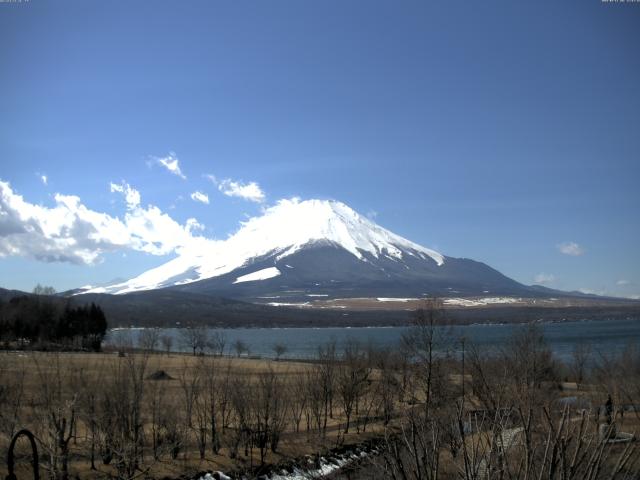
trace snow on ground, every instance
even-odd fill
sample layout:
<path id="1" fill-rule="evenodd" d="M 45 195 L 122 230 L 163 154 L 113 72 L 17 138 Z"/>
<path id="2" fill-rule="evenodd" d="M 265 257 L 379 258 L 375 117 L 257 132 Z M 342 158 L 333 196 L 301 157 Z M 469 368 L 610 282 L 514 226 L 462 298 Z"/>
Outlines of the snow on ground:
<path id="1" fill-rule="evenodd" d="M 313 306 L 308 302 L 300 303 L 295 303 L 275 302 L 270 302 L 266 304 L 270 306 L 275 306 L 277 307 L 282 306 L 303 307 L 309 307 Z"/>
<path id="2" fill-rule="evenodd" d="M 422 299 L 418 298 L 394 298 L 380 297 L 376 299 L 379 302 L 401 302 L 418 301 Z"/>
<path id="3" fill-rule="evenodd" d="M 443 300 L 444 305 L 451 305 L 468 307 L 481 306 L 495 304 L 510 304 L 523 302 L 521 298 L 507 297 L 485 297 L 481 298 L 448 298 Z"/>
<path id="4" fill-rule="evenodd" d="M 107 289 L 104 287 L 98 287 L 90 289 L 91 293 L 95 293 L 98 294 L 103 293 L 107 293 Z M 87 291 L 82 291 L 74 294 L 74 296 L 77 295 L 84 294 L 82 293 L 87 293 Z"/>
<path id="5" fill-rule="evenodd" d="M 358 452 L 350 452 L 340 455 L 332 456 L 328 458 L 320 457 L 318 465 L 308 469 L 302 466 L 293 467 L 291 473 L 283 469 L 278 473 L 275 472 L 264 476 L 269 480 L 302 480 L 319 479 L 324 478 L 329 475 L 352 463 L 359 461 L 369 455 L 363 451 Z M 214 480 L 216 477 L 222 480 L 230 480 L 232 478 L 220 472 L 214 472 L 214 475 L 208 473 L 198 479 L 201 480 Z M 378 449 L 373 449 L 370 453 L 374 455 L 379 453 Z M 310 467 L 314 463 L 309 457 L 307 461 Z"/>
<path id="6" fill-rule="evenodd" d="M 306 294 L 307 297 L 328 297 L 328 294 Z"/>
<path id="7" fill-rule="evenodd" d="M 280 275 L 281 273 L 277 267 L 269 267 L 267 268 L 238 277 L 233 283 L 235 284 L 244 282 L 264 280 L 266 279 L 273 278 Z"/>

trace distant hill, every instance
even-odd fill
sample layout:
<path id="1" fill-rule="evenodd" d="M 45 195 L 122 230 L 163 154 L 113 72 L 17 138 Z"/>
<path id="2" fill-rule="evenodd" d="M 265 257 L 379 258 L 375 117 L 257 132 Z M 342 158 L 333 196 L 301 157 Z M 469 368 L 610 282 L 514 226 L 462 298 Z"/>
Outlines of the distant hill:
<path id="1" fill-rule="evenodd" d="M 10 290 L 2 288 L 0 288 L 0 301 L 8 302 L 11 298 L 18 296 L 27 295 L 31 295 L 30 293 L 22 292 L 24 291 L 14 290 Z"/>
<path id="2" fill-rule="evenodd" d="M 110 328 L 135 326 L 183 327 L 193 324 L 215 327 L 300 327 L 404 325 L 411 323 L 412 312 L 403 308 L 390 307 L 381 303 L 379 308 L 360 309 L 356 308 L 313 308 L 279 307 L 245 302 L 203 294 L 198 294 L 169 289 L 159 289 L 122 295 L 90 294 L 67 297 L 73 306 L 94 302 L 104 310 Z M 640 302 L 616 299 L 612 300 L 605 299 L 565 307 L 562 302 L 541 306 L 532 304 L 524 306 L 500 305 L 496 306 L 488 305 L 481 308 L 446 307 L 447 316 L 452 322 L 461 323 L 551 321 L 640 317 Z M 0 288 L 0 299 L 5 302 L 15 296 L 32 294 Z"/>

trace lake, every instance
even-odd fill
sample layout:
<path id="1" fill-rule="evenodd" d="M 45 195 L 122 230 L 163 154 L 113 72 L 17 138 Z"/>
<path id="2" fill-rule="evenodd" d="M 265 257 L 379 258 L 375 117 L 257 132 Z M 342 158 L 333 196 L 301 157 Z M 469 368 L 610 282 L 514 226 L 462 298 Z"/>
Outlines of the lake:
<path id="1" fill-rule="evenodd" d="M 279 343 L 286 345 L 287 351 L 284 357 L 301 359 L 312 358 L 316 355 L 319 346 L 335 339 L 339 349 L 341 345 L 350 340 L 356 340 L 363 344 L 371 344 L 377 347 L 395 347 L 401 340 L 402 336 L 409 332 L 411 327 L 357 327 L 352 328 L 264 328 L 210 329 L 211 332 L 222 332 L 226 339 L 225 353 L 231 353 L 233 343 L 241 339 L 249 348 L 251 355 L 269 358 L 274 357 L 273 345 Z M 549 345 L 556 356 L 562 359 L 569 359 L 576 345 L 580 343 L 590 344 L 594 353 L 604 353 L 622 350 L 629 344 L 640 345 L 640 319 L 626 319 L 622 320 L 591 320 L 540 324 Z M 503 324 L 449 326 L 452 339 L 465 338 L 467 343 L 472 343 L 483 348 L 495 348 L 505 344 L 516 329 L 523 325 Z M 110 330 L 105 340 L 106 344 L 117 342 L 123 336 L 129 337 L 135 342 L 142 329 L 136 328 L 122 328 Z M 161 334 L 174 337 L 172 351 L 190 351 L 187 346 L 181 344 L 180 330 L 173 328 L 161 329 Z"/>

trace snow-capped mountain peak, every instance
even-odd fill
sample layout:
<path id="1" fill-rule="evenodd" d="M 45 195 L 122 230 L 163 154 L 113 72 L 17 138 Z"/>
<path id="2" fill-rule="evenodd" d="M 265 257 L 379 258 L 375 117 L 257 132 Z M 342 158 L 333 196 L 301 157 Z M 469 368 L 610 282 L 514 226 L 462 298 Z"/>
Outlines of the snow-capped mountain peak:
<path id="1" fill-rule="evenodd" d="M 275 255 L 274 261 L 278 261 L 314 244 L 332 244 L 347 251 L 360 260 L 367 261 L 367 255 L 377 258 L 383 256 L 401 261 L 407 255 L 430 259 L 440 266 L 445 262 L 444 256 L 437 252 L 412 242 L 385 229 L 338 201 L 289 199 L 281 201 L 266 210 L 262 216 L 252 218 L 242 223 L 240 229 L 226 240 L 209 242 L 205 251 L 186 253 L 129 281 L 86 291 L 82 293 L 124 293 L 189 283 L 226 274 L 268 255 Z"/>
<path id="2" fill-rule="evenodd" d="M 283 249 L 278 258 L 284 258 L 304 246 L 315 241 L 328 241 L 337 244 L 357 257 L 362 259 L 362 252 L 368 252 L 376 257 L 384 252 L 396 258 L 402 258 L 402 249 L 412 250 L 426 254 L 440 264 L 444 261 L 444 257 L 438 253 L 409 241 L 379 226 L 341 202 L 336 201 L 316 200 L 301 201 L 294 199 L 280 201 L 277 205 L 267 210 L 263 216 L 253 218 L 243 224 L 242 228 L 227 241 L 236 244 L 262 244 L 262 255 L 274 250 Z"/>

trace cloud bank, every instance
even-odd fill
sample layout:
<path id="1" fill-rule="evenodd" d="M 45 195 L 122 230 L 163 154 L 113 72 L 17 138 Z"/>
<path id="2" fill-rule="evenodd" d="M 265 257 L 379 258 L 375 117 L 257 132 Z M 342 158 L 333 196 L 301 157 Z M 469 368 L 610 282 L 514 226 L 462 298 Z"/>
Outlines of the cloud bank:
<path id="1" fill-rule="evenodd" d="M 215 241 L 193 234 L 204 227 L 191 217 L 184 225 L 179 223 L 155 206 L 141 207 L 140 193 L 125 182 L 118 184 L 110 183 L 110 191 L 123 195 L 127 208 L 124 218 L 120 218 L 92 210 L 85 206 L 77 196 L 56 193 L 54 197 L 55 205 L 50 207 L 30 203 L 14 191 L 8 182 L 0 180 L 0 257 L 13 256 L 23 256 L 46 262 L 67 262 L 77 264 L 94 264 L 99 262 L 105 253 L 123 249 L 131 249 L 155 255 L 178 254 L 187 249 L 205 248 Z"/>
<path id="2" fill-rule="evenodd" d="M 126 183 L 127 182 L 122 181 L 121 184 L 110 183 L 110 191 L 120 193 L 124 195 L 128 208 L 134 208 L 140 205 L 141 198 L 139 192 Z"/>

